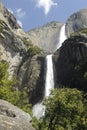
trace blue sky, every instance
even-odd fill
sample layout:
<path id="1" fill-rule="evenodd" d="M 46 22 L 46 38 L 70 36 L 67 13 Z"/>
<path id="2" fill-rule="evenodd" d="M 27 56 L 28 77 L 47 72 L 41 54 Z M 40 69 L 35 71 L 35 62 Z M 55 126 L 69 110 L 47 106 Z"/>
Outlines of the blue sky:
<path id="1" fill-rule="evenodd" d="M 24 31 L 27 31 L 33 28 L 41 26 L 49 22 L 53 21 L 57 21 L 65 23 L 67 19 L 71 14 L 80 10 L 80 9 L 87 8 L 87 0 L 0 0 L 1 1 L 2 1 L 5 6 L 6 7 L 14 14 L 19 23 L 22 27 Z"/>

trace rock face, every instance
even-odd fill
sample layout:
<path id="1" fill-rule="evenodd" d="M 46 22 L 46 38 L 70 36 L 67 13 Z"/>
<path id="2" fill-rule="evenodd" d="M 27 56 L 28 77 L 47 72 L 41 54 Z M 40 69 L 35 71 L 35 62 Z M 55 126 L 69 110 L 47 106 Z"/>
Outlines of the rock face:
<path id="1" fill-rule="evenodd" d="M 27 55 L 27 49 L 29 46 L 30 45 L 26 45 L 27 38 L 29 41 L 29 38 L 26 33 L 23 32 L 23 31 L 17 23 L 17 22 L 14 16 L 1 4 L 0 5 L 0 60 L 5 61 L 6 61 L 9 63 L 9 67 L 8 71 L 10 76 L 8 77 L 11 78 L 14 76 L 16 76 L 19 83 L 19 88 L 22 89 L 23 87 L 27 87 L 28 89 L 30 101 L 33 105 L 34 104 L 40 99 L 43 97 L 44 87 L 44 74 L 41 73 L 44 73 L 44 59 L 43 55 L 31 57 L 32 56 Z"/>
<path id="2" fill-rule="evenodd" d="M 18 66 L 21 61 L 22 58 L 21 53 L 23 53 L 26 49 L 26 47 L 23 42 L 16 34 L 17 34 L 17 30 L 21 29 L 20 28 L 20 26 L 18 25 L 16 20 L 14 16 L 0 3 L 0 48 L 1 60 L 4 60 L 8 62 L 9 64 L 9 71 L 8 69 L 10 76 L 11 77 L 12 77 Z"/>
<path id="3" fill-rule="evenodd" d="M 84 9 L 71 15 L 68 19 L 66 23 L 66 32 L 67 36 L 71 36 L 69 35 L 75 31 L 82 30 L 80 29 L 87 28 L 87 9 Z"/>
<path id="4" fill-rule="evenodd" d="M 1 22 L 0 27 L 1 25 L 2 27 L 1 23 L 2 24 L 3 24 L 3 27 L 4 28 L 2 32 L 0 34 L 0 47 L 1 59 L 7 61 L 9 64 L 9 73 L 11 77 L 12 77 L 14 73 L 17 68 L 17 67 L 19 64 L 22 58 L 21 55 L 21 53 L 24 49 L 25 51 L 25 45 L 24 47 L 23 42 L 20 41 L 17 37 L 10 29 L 10 27 L 9 29 L 6 23 L 3 22 L 5 21 L 1 21 L 2 23 Z"/>
<path id="5" fill-rule="evenodd" d="M 32 42 L 34 44 L 38 46 L 44 50 L 44 51 L 53 53 L 56 49 L 58 41 L 59 41 L 59 35 L 61 27 L 63 24 L 59 22 L 53 22 L 49 23 L 43 26 L 36 29 L 34 29 L 28 32 L 29 38 Z"/>
<path id="6" fill-rule="evenodd" d="M 27 86 L 29 95 L 29 99 L 30 103 L 34 104 L 33 105 L 42 99 L 43 99 L 44 91 L 45 76 L 44 78 L 45 71 L 44 73 L 45 67 L 45 57 L 41 55 L 36 55 L 31 58 L 27 57 L 26 58 L 25 56 L 20 65 L 17 73 L 18 73 L 17 75 L 20 86 L 20 88 Z"/>
<path id="7" fill-rule="evenodd" d="M 35 130 L 32 126 L 30 122 L 31 120 L 31 119 L 30 115 L 26 113 L 18 108 L 12 105 L 6 101 L 2 100 L 0 100 L 0 130 Z"/>
<path id="8" fill-rule="evenodd" d="M 11 26 L 12 29 L 16 29 L 21 28 L 17 22 L 15 17 L 4 7 L 2 3 L 0 3 L 0 15 L 1 17 L 0 18 L 6 19 L 7 23 Z"/>
<path id="9" fill-rule="evenodd" d="M 57 87 L 66 86 L 73 88 L 75 87 L 81 90 L 87 91 L 87 86 L 86 88 L 87 80 L 87 35 L 85 34 L 79 34 L 70 38 L 65 41 L 60 49 L 54 54 L 55 74 L 55 78 L 56 82 L 55 86 Z"/>

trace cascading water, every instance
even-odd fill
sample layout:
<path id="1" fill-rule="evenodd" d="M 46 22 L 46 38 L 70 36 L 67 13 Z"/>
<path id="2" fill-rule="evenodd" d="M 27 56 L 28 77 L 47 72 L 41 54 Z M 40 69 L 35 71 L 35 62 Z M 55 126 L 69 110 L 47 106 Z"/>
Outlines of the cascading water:
<path id="1" fill-rule="evenodd" d="M 52 55 L 47 55 L 46 58 L 47 67 L 46 76 L 45 88 L 45 92 L 44 96 L 45 94 L 44 98 L 48 96 L 49 96 L 50 92 L 50 90 L 54 88 L 54 81 L 53 66 L 52 59 Z M 45 112 L 45 107 L 42 102 L 38 102 L 40 103 L 35 104 L 32 110 L 33 114 L 33 116 L 34 116 L 38 119 L 40 119 L 40 117 L 44 116 Z M 61 28 L 60 32 L 59 41 L 56 48 L 57 50 L 60 46 L 61 47 L 62 44 L 66 38 L 65 31 L 65 23 Z"/>
<path id="2" fill-rule="evenodd" d="M 54 88 L 54 80 L 53 67 L 52 59 L 52 55 L 47 55 L 46 59 L 47 63 L 47 69 L 46 76 L 45 89 L 45 97 L 49 96 L 50 92 L 50 90 Z"/>
<path id="3" fill-rule="evenodd" d="M 62 44 L 66 39 L 67 38 L 65 32 L 65 23 L 61 28 L 59 37 L 59 41 L 57 45 L 56 49 L 60 48 Z"/>
<path id="4" fill-rule="evenodd" d="M 53 55 L 47 55 L 46 58 L 47 69 L 46 76 L 45 88 L 45 92 L 44 97 L 45 97 L 49 96 L 50 92 L 51 89 L 54 88 L 54 80 L 53 69 L 52 56 Z M 38 102 L 40 103 L 35 104 L 32 110 L 33 114 L 33 116 L 34 116 L 38 119 L 40 119 L 40 117 L 44 116 L 45 112 L 45 106 L 41 103 L 43 102 Z"/>

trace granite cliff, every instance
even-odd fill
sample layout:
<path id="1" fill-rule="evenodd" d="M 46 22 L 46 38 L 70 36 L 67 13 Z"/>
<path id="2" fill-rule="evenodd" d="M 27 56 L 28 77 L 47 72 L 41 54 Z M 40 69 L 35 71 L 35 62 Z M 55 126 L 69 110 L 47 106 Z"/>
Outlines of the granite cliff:
<path id="1" fill-rule="evenodd" d="M 87 8 L 85 9 L 83 9 L 71 15 L 66 22 L 66 33 L 69 38 L 70 34 L 74 32 L 75 31 L 82 30 L 80 29 L 87 28 Z"/>
<path id="2" fill-rule="evenodd" d="M 63 24 L 64 23 L 56 22 L 51 22 L 43 26 L 29 31 L 28 33 L 29 37 L 33 44 L 34 44 L 40 47 L 41 48 L 46 52 L 53 53 L 56 49 L 57 45 L 59 41 L 59 36 L 61 27 Z"/>
<path id="3" fill-rule="evenodd" d="M 58 87 L 68 86 L 74 88 L 72 87 L 76 87 L 81 90 L 87 91 L 86 85 L 87 83 L 86 73 L 87 71 L 86 64 L 87 66 L 87 28 L 86 30 L 87 26 L 87 9 L 83 9 L 71 15 L 66 22 L 66 29 L 65 27 L 67 37 L 68 37 L 66 41 L 62 44 L 61 48 L 55 52 L 53 57 L 54 59 L 55 82 L 55 86 Z"/>
<path id="4" fill-rule="evenodd" d="M 87 91 L 87 86 L 86 88 L 87 82 L 87 34 L 86 32 L 87 30 L 82 30 L 80 33 L 80 31 L 72 36 L 64 42 L 60 49 L 56 51 L 54 55 L 55 77 L 55 86 L 58 87 L 62 87 L 64 86 L 73 88 L 77 88 L 84 91 Z"/>
<path id="5" fill-rule="evenodd" d="M 44 72 L 44 56 L 43 51 L 36 46 L 33 46 L 33 45 L 29 39 L 28 35 L 23 31 L 17 23 L 16 19 L 1 3 L 0 6 L 0 61 L 7 61 L 9 65 L 9 69 L 8 70 L 9 74 L 9 78 L 11 78 L 14 76 L 19 80 L 18 87 L 19 85 L 19 89 L 20 89 L 26 86 L 28 90 L 30 99 L 31 100 L 33 97 L 34 96 L 38 95 L 36 99 L 35 97 L 34 100 L 31 101 L 33 103 L 37 102 L 42 96 L 43 95 L 38 93 L 39 89 L 40 91 L 42 93 L 41 88 L 43 89 L 44 85 L 43 81 L 45 81 L 41 79 L 45 79 L 40 75 L 44 75 L 41 73 Z M 40 84 L 41 82 L 42 86 Z M 35 88 L 37 87 L 38 89 Z"/>

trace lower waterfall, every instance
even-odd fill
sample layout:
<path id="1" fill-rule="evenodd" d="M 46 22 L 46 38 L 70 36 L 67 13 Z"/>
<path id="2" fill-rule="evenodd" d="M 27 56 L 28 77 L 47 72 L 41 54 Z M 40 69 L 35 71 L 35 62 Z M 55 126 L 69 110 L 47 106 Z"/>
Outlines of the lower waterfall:
<path id="1" fill-rule="evenodd" d="M 49 96 L 50 92 L 51 89 L 54 88 L 54 79 L 53 68 L 52 55 L 47 55 L 46 58 L 46 63 L 47 67 L 46 71 L 47 69 L 46 74 L 45 88 L 44 98 L 48 96 Z M 35 104 L 32 110 L 33 114 L 33 116 L 34 116 L 38 119 L 40 119 L 40 117 L 44 116 L 45 112 L 45 106 L 41 103 L 43 102 L 38 102 L 40 103 Z"/>
<path id="2" fill-rule="evenodd" d="M 54 88 L 54 75 L 53 68 L 52 55 L 47 55 L 46 58 L 46 66 L 47 64 L 46 74 L 45 89 L 44 98 L 48 96 L 49 96 L 50 92 L 50 90 Z M 44 107 L 43 102 L 40 102 L 34 105 L 32 110 L 33 114 L 33 116 L 34 116 L 38 119 L 39 119 L 43 116 L 45 115 L 45 105 Z M 62 44 L 66 38 L 65 31 L 65 23 L 61 28 L 59 37 L 59 41 L 56 48 L 57 50 L 60 46 L 61 47 Z"/>
<path id="3" fill-rule="evenodd" d="M 47 63 L 47 69 L 46 76 L 45 89 L 45 97 L 49 96 L 50 92 L 50 90 L 54 88 L 54 79 L 53 68 L 52 55 L 47 55 L 46 59 Z"/>

